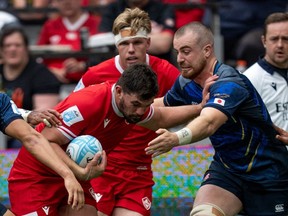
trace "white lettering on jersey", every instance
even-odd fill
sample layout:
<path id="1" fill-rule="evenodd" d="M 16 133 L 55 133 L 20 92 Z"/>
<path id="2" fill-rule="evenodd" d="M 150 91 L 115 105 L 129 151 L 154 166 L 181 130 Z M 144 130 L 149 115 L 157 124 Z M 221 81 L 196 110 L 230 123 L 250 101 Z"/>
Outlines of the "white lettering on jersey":
<path id="1" fill-rule="evenodd" d="M 67 109 L 62 113 L 63 121 L 67 126 L 70 126 L 76 123 L 84 120 L 84 119 L 77 106 L 75 106 L 77 105 L 73 106 Z"/>

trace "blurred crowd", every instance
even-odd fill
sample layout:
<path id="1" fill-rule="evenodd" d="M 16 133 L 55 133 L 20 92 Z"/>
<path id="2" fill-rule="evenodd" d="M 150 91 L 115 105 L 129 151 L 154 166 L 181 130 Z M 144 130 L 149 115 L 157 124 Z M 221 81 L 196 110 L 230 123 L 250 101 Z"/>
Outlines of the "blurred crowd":
<path id="1" fill-rule="evenodd" d="M 99 63 L 104 60 L 102 55 L 97 60 L 95 56 L 55 58 L 37 58 L 32 57 L 30 47 L 32 45 L 57 47 L 56 51 L 61 49 L 80 52 L 88 48 L 83 46 L 88 36 L 112 32 L 113 21 L 126 8 L 133 8 L 137 7 L 149 13 L 152 23 L 152 29 L 149 35 L 151 39 L 147 53 L 167 60 L 177 67 L 172 45 L 174 32 L 183 25 L 195 21 L 199 21 L 209 26 L 215 31 L 219 31 L 222 42 L 221 46 L 224 54 L 222 61 L 236 65 L 241 60 L 246 68 L 252 65 L 265 51 L 261 42 L 264 20 L 270 13 L 287 11 L 288 0 L 172 0 L 46 0 L 24 0 L 10 1 L 1 0 L 0 5 L 0 29 L 1 33 L 0 42 L 0 90 L 5 92 L 14 100 L 20 108 L 40 110 L 52 108 L 72 90 L 89 67 Z M 67 86 L 72 86 L 64 96 L 60 96 Z M 219 26 L 215 26 L 215 16 L 220 20 Z M 8 147 L 19 146 L 12 142 Z"/>

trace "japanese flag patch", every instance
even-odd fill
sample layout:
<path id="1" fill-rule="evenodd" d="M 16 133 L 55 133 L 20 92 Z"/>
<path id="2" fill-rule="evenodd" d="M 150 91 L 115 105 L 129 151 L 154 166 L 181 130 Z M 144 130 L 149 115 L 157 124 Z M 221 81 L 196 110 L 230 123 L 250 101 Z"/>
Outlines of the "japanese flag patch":
<path id="1" fill-rule="evenodd" d="M 215 98 L 214 101 L 215 104 L 220 104 L 218 105 L 224 106 L 225 102 L 225 100 L 220 98 Z"/>

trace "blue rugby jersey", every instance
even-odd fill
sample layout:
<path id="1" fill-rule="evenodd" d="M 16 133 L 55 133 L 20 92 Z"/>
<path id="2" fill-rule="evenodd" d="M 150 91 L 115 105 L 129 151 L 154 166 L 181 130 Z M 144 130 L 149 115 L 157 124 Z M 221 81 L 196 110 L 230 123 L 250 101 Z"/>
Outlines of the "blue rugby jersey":
<path id="1" fill-rule="evenodd" d="M 2 93 L 0 93 L 0 129 L 4 134 L 5 129 L 13 120 L 18 119 L 22 119 L 22 117 L 19 113 L 18 109 L 14 103 L 6 94 Z"/>
<path id="2" fill-rule="evenodd" d="M 212 107 L 224 113 L 228 118 L 227 122 L 218 129 L 210 138 L 212 144 L 215 150 L 214 159 L 223 165 L 223 167 L 249 181 L 265 182 L 269 179 L 269 183 L 281 180 L 288 180 L 288 153 L 284 144 L 275 139 L 276 132 L 273 128 L 272 122 L 265 106 L 261 98 L 248 79 L 233 68 L 224 64 L 217 63 L 213 73 L 219 76 L 217 81 L 210 87 L 210 98 L 204 107 Z M 202 88 L 193 81 L 184 78 L 180 75 L 171 90 L 164 96 L 164 102 L 166 106 L 171 106 L 189 104 L 196 104 L 202 102 Z"/>

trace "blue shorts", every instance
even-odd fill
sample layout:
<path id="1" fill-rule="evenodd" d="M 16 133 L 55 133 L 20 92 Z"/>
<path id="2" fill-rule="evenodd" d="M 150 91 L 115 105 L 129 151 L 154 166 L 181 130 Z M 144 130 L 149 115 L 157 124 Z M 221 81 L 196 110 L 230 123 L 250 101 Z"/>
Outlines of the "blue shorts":
<path id="1" fill-rule="evenodd" d="M 287 180 L 273 182 L 269 182 L 262 184 L 256 182 L 252 182 L 242 179 L 241 176 L 232 173 L 226 170 L 222 165 L 215 161 L 212 161 L 211 165 L 204 175 L 204 179 L 201 185 L 212 184 L 220 187 L 232 193 L 240 199 L 243 205 L 243 212 L 250 216 L 272 216 L 276 215 L 287 216 L 288 214 L 288 177 Z"/>
<path id="2" fill-rule="evenodd" d="M 6 213 L 7 209 L 4 205 L 0 203 L 0 216 L 2 216 Z"/>

